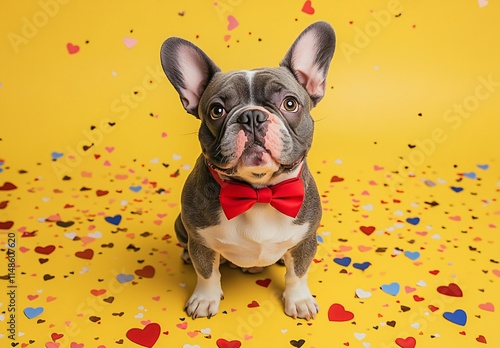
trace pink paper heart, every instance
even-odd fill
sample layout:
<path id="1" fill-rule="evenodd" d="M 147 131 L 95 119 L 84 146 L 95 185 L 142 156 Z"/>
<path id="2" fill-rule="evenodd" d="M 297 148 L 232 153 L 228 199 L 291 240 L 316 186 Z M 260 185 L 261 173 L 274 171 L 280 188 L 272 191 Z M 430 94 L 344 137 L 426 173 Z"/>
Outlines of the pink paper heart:
<path id="1" fill-rule="evenodd" d="M 123 40 L 124 43 L 126 47 L 130 49 L 130 48 L 134 47 L 137 43 L 137 39 L 135 38 L 124 37 Z"/>
<path id="2" fill-rule="evenodd" d="M 226 18 L 228 19 L 228 24 L 227 28 L 228 30 L 232 30 L 238 27 L 239 23 L 234 16 L 230 15 Z"/>
<path id="3" fill-rule="evenodd" d="M 82 236 L 81 238 L 80 236 L 80 239 L 82 243 L 83 246 L 85 246 L 95 241 L 95 239 L 91 237 L 86 236 Z"/>
<path id="4" fill-rule="evenodd" d="M 185 330 L 187 328 L 188 324 L 187 322 L 183 322 L 183 323 L 176 324 L 176 327 L 180 329 Z"/>
<path id="5" fill-rule="evenodd" d="M 46 348 L 58 348 L 60 347 L 60 343 L 54 342 L 47 342 L 45 345 Z"/>
<path id="6" fill-rule="evenodd" d="M 481 304 L 480 303 L 479 308 L 484 310 L 486 311 L 493 312 L 495 311 L 495 307 L 494 307 L 493 303 L 487 302 L 488 303 Z"/>
<path id="7" fill-rule="evenodd" d="M 72 43 L 68 43 L 66 46 L 68 51 L 70 54 L 74 54 L 78 52 L 80 48 L 78 45 L 73 45 Z"/>

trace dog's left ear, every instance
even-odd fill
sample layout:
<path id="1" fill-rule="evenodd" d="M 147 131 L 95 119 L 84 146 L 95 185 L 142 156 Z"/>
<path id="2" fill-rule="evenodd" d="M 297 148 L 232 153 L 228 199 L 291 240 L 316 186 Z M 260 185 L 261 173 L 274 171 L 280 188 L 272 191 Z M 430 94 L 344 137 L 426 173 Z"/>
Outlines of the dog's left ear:
<path id="1" fill-rule="evenodd" d="M 305 29 L 295 41 L 280 64 L 280 66 L 288 68 L 294 75 L 297 80 L 307 91 L 312 101 L 314 107 L 323 97 L 325 92 L 326 82 L 326 78 L 329 66 L 334 53 L 336 40 L 333 28 L 327 22 L 316 22 Z"/>

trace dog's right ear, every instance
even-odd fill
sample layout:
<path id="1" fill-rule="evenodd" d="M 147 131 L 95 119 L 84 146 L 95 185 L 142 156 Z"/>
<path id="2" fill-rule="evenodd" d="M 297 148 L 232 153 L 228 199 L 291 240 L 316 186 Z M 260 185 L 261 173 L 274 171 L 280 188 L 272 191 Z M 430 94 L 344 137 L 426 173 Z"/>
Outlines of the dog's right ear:
<path id="1" fill-rule="evenodd" d="M 198 111 L 198 106 L 200 98 L 214 74 L 220 71 L 213 61 L 200 49 L 190 42 L 176 37 L 173 37 L 166 40 L 161 47 L 161 64 L 166 75 L 179 94 L 183 105 L 187 112 L 199 118 Z"/>

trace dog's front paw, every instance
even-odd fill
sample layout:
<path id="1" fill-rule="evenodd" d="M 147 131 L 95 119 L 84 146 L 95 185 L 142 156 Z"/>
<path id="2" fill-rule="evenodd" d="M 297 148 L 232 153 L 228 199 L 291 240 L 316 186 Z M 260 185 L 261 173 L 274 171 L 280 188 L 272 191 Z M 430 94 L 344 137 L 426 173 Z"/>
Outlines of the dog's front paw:
<path id="1" fill-rule="evenodd" d="M 291 293 L 285 291 L 284 295 L 283 295 L 285 303 L 285 313 L 289 316 L 295 319 L 298 318 L 309 320 L 311 319 L 315 319 L 317 314 L 319 310 L 319 306 L 313 296 L 309 292 L 301 294 L 299 293 Z"/>
<path id="2" fill-rule="evenodd" d="M 186 304 L 185 309 L 186 313 L 194 319 L 201 317 L 205 317 L 210 318 L 218 312 L 221 299 L 223 299 L 223 295 L 222 291 L 213 291 L 213 293 L 204 291 L 195 291 L 190 298 Z"/>

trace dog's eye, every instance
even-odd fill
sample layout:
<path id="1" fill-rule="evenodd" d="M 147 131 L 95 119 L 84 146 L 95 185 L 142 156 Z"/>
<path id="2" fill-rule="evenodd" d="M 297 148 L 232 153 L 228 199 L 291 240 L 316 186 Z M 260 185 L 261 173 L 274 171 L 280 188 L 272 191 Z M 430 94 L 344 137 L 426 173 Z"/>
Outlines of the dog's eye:
<path id="1" fill-rule="evenodd" d="M 225 115 L 226 112 L 221 104 L 215 103 L 217 104 L 212 105 L 212 106 L 210 109 L 210 115 L 212 119 L 217 119 Z"/>
<path id="2" fill-rule="evenodd" d="M 287 97 L 283 100 L 282 104 L 282 108 L 286 111 L 291 112 L 297 112 L 299 108 L 299 104 L 297 100 L 293 97 Z"/>

